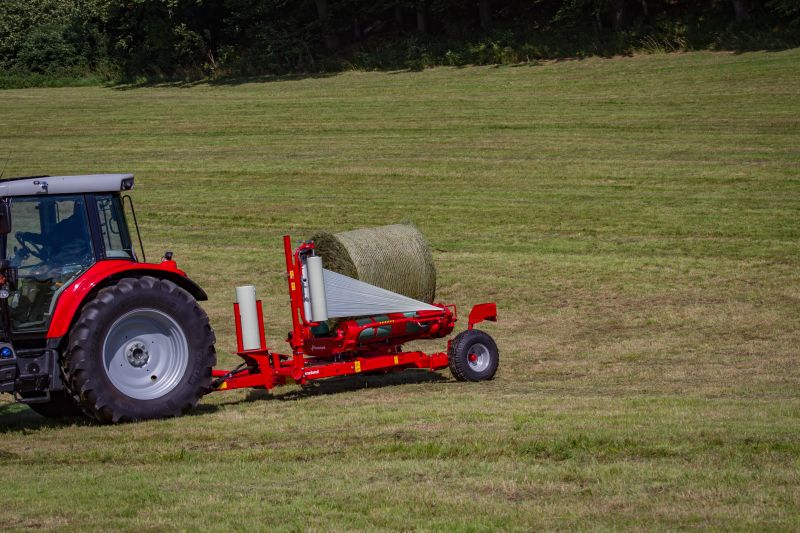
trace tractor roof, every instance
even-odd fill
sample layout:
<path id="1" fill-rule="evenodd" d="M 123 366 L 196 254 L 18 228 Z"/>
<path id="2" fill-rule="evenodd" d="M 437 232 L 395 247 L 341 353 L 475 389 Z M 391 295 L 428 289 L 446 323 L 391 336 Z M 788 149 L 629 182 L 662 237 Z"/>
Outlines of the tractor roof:
<path id="1" fill-rule="evenodd" d="M 95 174 L 93 175 L 61 176 L 39 176 L 12 178 L 0 180 L 0 197 L 37 195 L 44 194 L 72 194 L 125 191 L 133 188 L 134 178 L 132 174 Z"/>

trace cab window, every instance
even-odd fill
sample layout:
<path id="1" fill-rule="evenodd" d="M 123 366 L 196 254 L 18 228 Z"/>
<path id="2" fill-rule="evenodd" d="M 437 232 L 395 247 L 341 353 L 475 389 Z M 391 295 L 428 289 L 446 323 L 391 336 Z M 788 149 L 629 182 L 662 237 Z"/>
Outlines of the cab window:
<path id="1" fill-rule="evenodd" d="M 101 235 L 105 253 L 105 257 L 109 259 L 134 259 L 130 236 L 124 214 L 121 198 L 117 195 L 97 195 L 97 203 Z"/>
<path id="2" fill-rule="evenodd" d="M 69 283 L 94 263 L 94 254 L 84 197 L 80 195 L 52 197 L 14 197 L 11 202 L 12 222 L 12 233 L 7 236 L 7 258 L 11 266 L 18 268 L 18 287 L 9 302 L 13 330 L 18 331 L 36 331 L 46 328 L 51 311 L 51 305 L 58 290 Z"/>

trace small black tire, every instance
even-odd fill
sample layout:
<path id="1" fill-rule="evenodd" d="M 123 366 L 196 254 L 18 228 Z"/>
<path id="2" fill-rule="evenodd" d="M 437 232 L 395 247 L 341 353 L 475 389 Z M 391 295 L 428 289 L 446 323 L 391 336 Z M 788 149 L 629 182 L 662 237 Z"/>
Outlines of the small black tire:
<path id="1" fill-rule="evenodd" d="M 42 416 L 53 419 L 85 417 L 85 415 L 74 399 L 69 393 L 62 391 L 50 392 L 50 400 L 46 402 L 31 403 L 27 404 L 33 411 Z"/>
<path id="2" fill-rule="evenodd" d="M 494 377 L 499 365 L 499 353 L 496 343 L 488 333 L 480 330 L 472 329 L 458 334 L 449 345 L 448 354 L 449 367 L 454 377 L 460 381 L 470 381 L 474 382 L 490 380 Z"/>
<path id="3" fill-rule="evenodd" d="M 210 389 L 212 368 L 216 364 L 215 337 L 207 315 L 192 296 L 173 282 L 148 276 L 137 278 L 124 278 L 100 290 L 91 301 L 84 306 L 70 332 L 63 368 L 68 387 L 85 412 L 104 424 L 180 416 L 195 406 Z"/>

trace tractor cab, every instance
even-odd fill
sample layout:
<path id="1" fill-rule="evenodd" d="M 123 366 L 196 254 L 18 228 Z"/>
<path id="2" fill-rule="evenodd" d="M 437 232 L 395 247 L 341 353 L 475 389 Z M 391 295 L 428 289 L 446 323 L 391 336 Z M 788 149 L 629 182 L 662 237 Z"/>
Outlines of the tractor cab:
<path id="1" fill-rule="evenodd" d="M 133 176 L 112 175 L 18 178 L 0 182 L 0 233 L 0 249 L 5 276 L 15 281 L 15 290 L 10 292 L 7 301 L 6 333 L 13 337 L 39 335 L 47 330 L 59 294 L 83 273 L 97 262 L 106 259 L 118 259 L 137 260 L 123 208 L 123 200 L 119 192 L 133 188 Z"/>

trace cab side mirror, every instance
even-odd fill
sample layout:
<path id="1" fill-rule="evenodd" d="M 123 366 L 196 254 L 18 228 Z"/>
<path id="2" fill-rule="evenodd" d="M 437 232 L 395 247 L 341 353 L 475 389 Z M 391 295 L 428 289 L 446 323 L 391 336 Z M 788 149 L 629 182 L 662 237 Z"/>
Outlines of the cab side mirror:
<path id="1" fill-rule="evenodd" d="M 9 203 L 7 199 L 2 199 L 4 200 L 0 200 L 0 235 L 4 235 L 8 234 L 11 230 L 11 217 Z"/>

